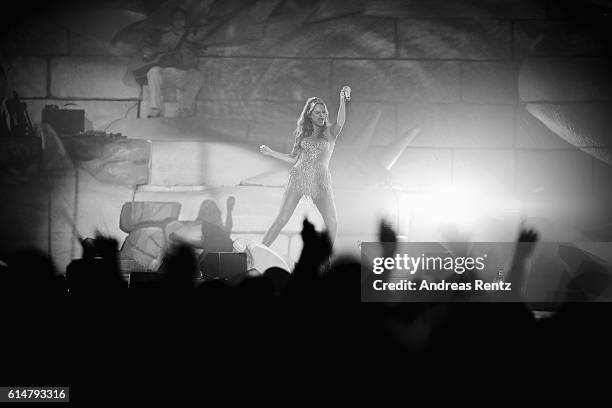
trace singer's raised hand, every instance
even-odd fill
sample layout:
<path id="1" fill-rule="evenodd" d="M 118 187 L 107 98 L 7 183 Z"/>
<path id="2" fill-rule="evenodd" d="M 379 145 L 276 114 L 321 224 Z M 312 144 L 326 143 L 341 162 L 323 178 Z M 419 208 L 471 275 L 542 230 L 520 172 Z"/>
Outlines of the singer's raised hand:
<path id="1" fill-rule="evenodd" d="M 345 101 L 350 101 L 351 89 L 349 86 L 344 86 L 341 90 L 340 95 L 341 93 L 341 98 Z"/>
<path id="2" fill-rule="evenodd" d="M 346 118 L 346 102 L 350 100 L 350 96 L 351 88 L 348 86 L 344 86 L 340 92 L 340 102 L 338 110 L 337 118 L 336 122 L 332 128 L 332 135 L 335 140 L 340 133 L 344 125 Z"/>

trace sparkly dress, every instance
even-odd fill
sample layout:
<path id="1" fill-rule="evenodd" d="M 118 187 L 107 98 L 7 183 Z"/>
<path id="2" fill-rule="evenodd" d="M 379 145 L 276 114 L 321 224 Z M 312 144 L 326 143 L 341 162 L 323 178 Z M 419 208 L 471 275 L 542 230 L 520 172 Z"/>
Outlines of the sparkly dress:
<path id="1" fill-rule="evenodd" d="M 313 137 L 306 137 L 301 140 L 300 145 L 300 153 L 297 161 L 291 170 L 287 188 L 290 191 L 296 191 L 307 197 L 316 200 L 322 192 L 332 193 L 332 186 L 331 175 L 329 169 L 329 163 L 335 144 L 334 142 L 323 138 Z"/>

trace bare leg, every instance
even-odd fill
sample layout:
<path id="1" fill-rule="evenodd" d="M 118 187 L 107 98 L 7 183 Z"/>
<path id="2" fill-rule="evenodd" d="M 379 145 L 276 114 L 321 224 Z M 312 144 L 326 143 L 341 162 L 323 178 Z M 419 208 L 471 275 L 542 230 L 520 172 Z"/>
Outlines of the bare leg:
<path id="1" fill-rule="evenodd" d="M 333 192 L 329 191 L 328 192 L 322 191 L 319 196 L 314 202 L 322 216 L 325 223 L 326 228 L 328 232 L 331 244 L 333 245 L 335 241 L 337 232 L 337 214 L 334 199 Z"/>
<path id="2" fill-rule="evenodd" d="M 277 237 L 280 232 L 290 219 L 302 195 L 300 192 L 287 188 L 284 193 L 282 203 L 278 214 L 275 220 L 266 233 L 263 239 L 262 243 L 267 246 L 271 245 Z"/>
<path id="3" fill-rule="evenodd" d="M 154 66 L 148 71 L 147 76 L 148 83 L 149 89 L 149 98 L 150 108 L 161 109 L 161 89 L 163 85 L 163 76 L 161 68 L 158 66 Z"/>

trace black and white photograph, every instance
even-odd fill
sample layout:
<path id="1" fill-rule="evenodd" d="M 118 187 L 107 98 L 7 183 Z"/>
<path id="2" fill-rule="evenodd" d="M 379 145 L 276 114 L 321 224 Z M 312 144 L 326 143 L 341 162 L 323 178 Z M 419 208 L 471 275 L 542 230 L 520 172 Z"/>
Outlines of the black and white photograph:
<path id="1" fill-rule="evenodd" d="M 262 377 L 264 366 L 281 374 L 307 365 L 329 375 L 331 366 L 365 379 L 369 366 L 427 366 L 439 359 L 467 366 L 496 359 L 497 369 L 550 368 L 558 363 L 598 361 L 612 343 L 606 331 L 612 295 L 612 0 L 22 0 L 3 10 L 0 25 L 0 297 L 4 314 L 0 369 L 0 403 L 119 404 L 119 393 L 136 394 L 136 379 L 145 383 L 138 390 L 171 394 L 169 383 L 187 378 L 206 389 L 198 375 L 209 372 L 213 357 L 230 372 L 217 375 L 234 384 Z M 93 379 L 107 369 L 112 379 Z"/>

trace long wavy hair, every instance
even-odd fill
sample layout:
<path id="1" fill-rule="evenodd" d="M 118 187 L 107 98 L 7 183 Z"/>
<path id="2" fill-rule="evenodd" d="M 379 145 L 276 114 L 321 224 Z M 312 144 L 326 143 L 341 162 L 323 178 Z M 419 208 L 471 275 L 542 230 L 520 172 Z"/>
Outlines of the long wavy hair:
<path id="1" fill-rule="evenodd" d="M 312 135 L 314 128 L 310 115 L 313 111 L 317 104 L 323 105 L 326 115 L 325 124 L 329 127 L 329 112 L 325 102 L 320 98 L 316 97 L 312 97 L 307 100 L 297 121 L 297 125 L 294 132 L 295 140 L 290 156 L 294 157 L 299 153 L 301 140 Z"/>

